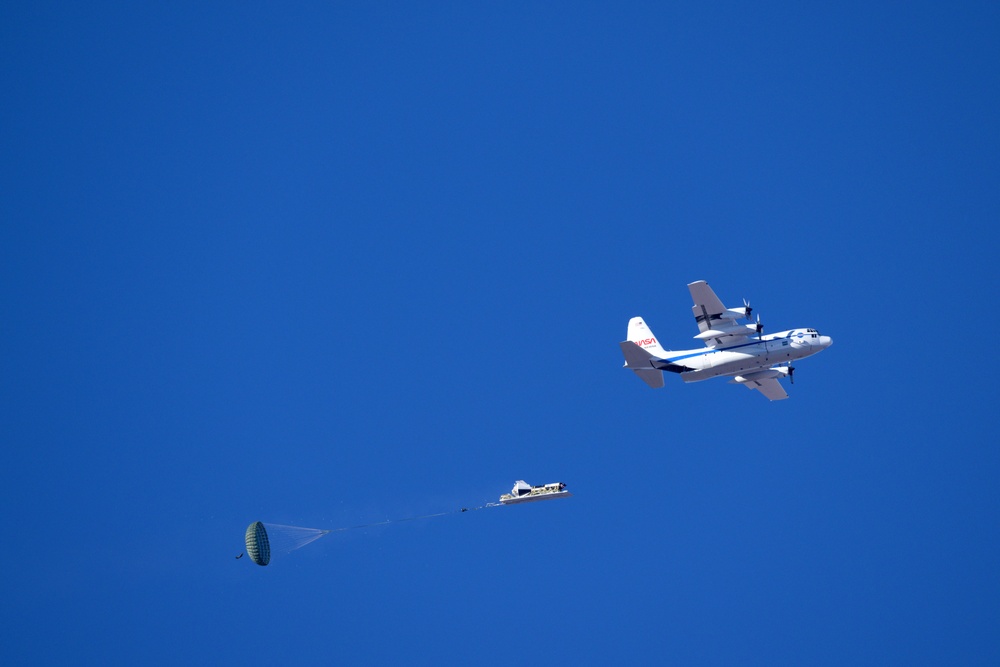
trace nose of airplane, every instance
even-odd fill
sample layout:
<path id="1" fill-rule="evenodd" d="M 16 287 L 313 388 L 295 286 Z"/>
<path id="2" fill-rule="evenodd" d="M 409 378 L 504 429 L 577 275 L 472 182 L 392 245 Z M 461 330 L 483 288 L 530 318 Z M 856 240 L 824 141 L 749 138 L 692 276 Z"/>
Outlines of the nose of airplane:
<path id="1" fill-rule="evenodd" d="M 828 336 L 822 335 L 819 338 L 819 343 L 822 348 L 826 348 L 832 345 L 832 338 Z"/>

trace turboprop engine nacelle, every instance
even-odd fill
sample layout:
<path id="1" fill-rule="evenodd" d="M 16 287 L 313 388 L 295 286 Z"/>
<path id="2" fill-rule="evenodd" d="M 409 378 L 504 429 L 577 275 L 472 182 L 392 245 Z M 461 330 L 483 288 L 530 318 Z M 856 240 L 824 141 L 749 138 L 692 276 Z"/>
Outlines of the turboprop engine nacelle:
<path id="1" fill-rule="evenodd" d="M 694 336 L 695 339 L 701 340 L 705 340 L 717 337 L 730 336 L 751 336 L 757 334 L 757 329 L 755 325 L 749 324 L 744 325 L 740 325 L 715 329 L 711 329 Z"/>

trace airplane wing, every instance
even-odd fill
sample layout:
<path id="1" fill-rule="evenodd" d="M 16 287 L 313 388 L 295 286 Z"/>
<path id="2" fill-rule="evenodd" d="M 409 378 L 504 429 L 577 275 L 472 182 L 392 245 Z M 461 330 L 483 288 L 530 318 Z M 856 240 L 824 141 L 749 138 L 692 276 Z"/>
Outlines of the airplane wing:
<path id="1" fill-rule="evenodd" d="M 757 390 L 771 401 L 787 399 L 788 395 L 776 378 L 764 378 L 766 379 L 753 380 L 743 383 L 748 388 Z"/>
<path id="2" fill-rule="evenodd" d="M 753 325 L 740 325 L 736 321 L 744 316 L 741 311 L 733 309 L 727 309 L 706 281 L 696 281 L 688 285 L 694 304 L 692 310 L 699 328 L 700 333 L 695 337 L 705 342 L 706 346 L 713 347 L 722 344 L 723 340 L 727 343 L 739 343 L 757 330 Z"/>
<path id="3" fill-rule="evenodd" d="M 725 307 L 706 281 L 696 281 L 688 285 L 694 303 L 693 310 L 699 329 L 702 333 L 713 328 L 712 321 L 722 323 L 723 315 L 726 311 Z"/>

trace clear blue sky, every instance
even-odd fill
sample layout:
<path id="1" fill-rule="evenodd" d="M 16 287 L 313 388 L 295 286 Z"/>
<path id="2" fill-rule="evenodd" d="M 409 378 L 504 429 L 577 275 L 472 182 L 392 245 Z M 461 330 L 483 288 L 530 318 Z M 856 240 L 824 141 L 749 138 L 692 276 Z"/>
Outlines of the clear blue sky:
<path id="1" fill-rule="evenodd" d="M 225 3 L 31 3 L 8 4 L 0 14 L 0 171 L 0 434 L 0 482 L 4 530 L 0 660 L 5 664 L 500 664 L 550 659 L 563 664 L 984 665 L 1000 663 L 997 407 L 997 228 L 1000 201 L 1000 11 L 995 3 L 843 3 L 817 8 L 798 3 Z M 729 305 L 750 297 L 769 330 L 814 326 L 835 339 L 833 348 L 799 364 L 790 400 L 774 403 L 723 380 L 651 390 L 620 365 L 627 318 L 641 314 L 668 348 L 695 345 L 687 282 L 706 279 Z M 233 559 L 252 520 L 334 528 L 494 501 L 518 479 L 568 482 L 575 498 L 330 535 L 266 569 Z"/>

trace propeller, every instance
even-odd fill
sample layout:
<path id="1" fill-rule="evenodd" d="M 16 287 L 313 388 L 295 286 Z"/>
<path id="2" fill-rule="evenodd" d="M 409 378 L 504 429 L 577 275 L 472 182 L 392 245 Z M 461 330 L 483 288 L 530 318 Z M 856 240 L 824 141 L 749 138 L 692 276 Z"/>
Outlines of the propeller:
<path id="1" fill-rule="evenodd" d="M 745 317 L 747 320 L 751 320 L 751 314 L 753 309 L 751 306 L 749 301 L 745 298 L 743 300 Z"/>
<path id="2" fill-rule="evenodd" d="M 788 369 L 788 376 L 791 384 L 794 384 L 794 374 L 793 376 L 795 369 L 793 366 L 789 366 Z"/>
<path id="3" fill-rule="evenodd" d="M 762 334 L 763 328 L 763 326 L 761 322 L 759 314 L 758 314 L 756 322 L 756 331 L 759 339 L 760 339 Z"/>

